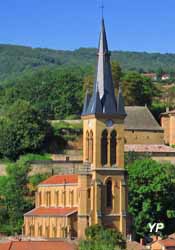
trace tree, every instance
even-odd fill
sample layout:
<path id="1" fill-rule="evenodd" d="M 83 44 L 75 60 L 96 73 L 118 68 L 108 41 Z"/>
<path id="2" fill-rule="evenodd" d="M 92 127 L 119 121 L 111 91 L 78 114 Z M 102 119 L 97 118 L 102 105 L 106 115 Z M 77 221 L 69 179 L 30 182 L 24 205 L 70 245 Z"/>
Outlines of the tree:
<path id="1" fill-rule="evenodd" d="M 4 112 L 0 118 L 0 153 L 2 157 L 6 157 L 14 160 L 20 155 L 29 152 L 35 152 L 40 149 L 41 149 L 45 140 L 47 135 L 50 128 L 48 122 L 43 118 L 42 114 L 33 107 L 29 102 L 19 100 L 16 102 Z"/>
<path id="2" fill-rule="evenodd" d="M 92 225 L 92 226 L 86 229 L 86 237 L 87 239 L 80 242 L 80 244 L 79 249 L 82 250 L 107 250 L 105 249 L 113 250 L 117 248 L 115 247 L 119 247 L 119 249 L 125 249 L 126 243 L 121 233 L 113 229 L 107 229 L 100 225 Z"/>
<path id="3" fill-rule="evenodd" d="M 175 221 L 175 169 L 173 165 L 169 163 L 160 163 L 148 158 L 149 159 L 136 160 L 135 162 L 128 166 L 129 180 L 129 211 L 132 216 L 133 220 L 133 232 L 139 237 L 144 237 L 145 235 L 149 235 L 150 232 L 148 227 L 148 223 L 156 223 L 160 222 L 165 224 L 163 234 L 168 234 L 174 232 L 173 225 Z"/>
<path id="4" fill-rule="evenodd" d="M 119 63 L 116 61 L 112 61 L 111 66 L 112 70 L 112 74 L 114 87 L 116 91 L 115 92 L 117 93 L 119 86 L 120 80 L 122 76 L 122 70 Z"/>
<path id="5" fill-rule="evenodd" d="M 90 94 L 94 93 L 93 92 L 93 89 L 94 79 L 93 75 L 87 75 L 89 76 L 85 76 L 83 80 L 83 88 L 84 96 L 88 88 Z"/>
<path id="6" fill-rule="evenodd" d="M 152 79 L 147 78 L 136 72 L 129 72 L 125 74 L 122 80 L 123 82 L 123 93 L 125 100 L 125 104 L 128 105 L 140 105 L 142 106 L 146 104 L 149 106 L 151 105 L 154 96 L 158 94 L 158 90 L 157 89 L 151 80 Z"/>
<path id="7" fill-rule="evenodd" d="M 41 112 L 46 119 L 64 119 L 73 114 L 80 115 L 82 110 L 83 96 L 83 84 L 82 84 L 85 73 L 83 69 L 75 66 L 76 67 L 62 68 L 43 68 L 32 72 L 28 72 L 20 77 L 14 79 L 11 83 L 11 80 L 4 88 L 0 89 L 0 112 L 2 112 L 5 106 L 10 106 L 14 104 L 17 100 L 24 100 L 31 103 L 34 108 Z"/>
<path id="8" fill-rule="evenodd" d="M 28 185 L 29 181 L 28 179 L 28 175 L 31 169 L 30 167 L 30 163 L 26 157 L 22 157 L 15 163 L 8 163 L 6 169 L 7 176 L 0 178 L 0 186 L 1 208 L 0 214 L 2 214 L 2 218 L 0 215 L 0 232 L 11 235 L 15 233 L 20 233 L 22 228 L 23 220 L 23 214 L 28 211 L 32 208 L 32 199 L 29 199 L 30 195 Z"/>

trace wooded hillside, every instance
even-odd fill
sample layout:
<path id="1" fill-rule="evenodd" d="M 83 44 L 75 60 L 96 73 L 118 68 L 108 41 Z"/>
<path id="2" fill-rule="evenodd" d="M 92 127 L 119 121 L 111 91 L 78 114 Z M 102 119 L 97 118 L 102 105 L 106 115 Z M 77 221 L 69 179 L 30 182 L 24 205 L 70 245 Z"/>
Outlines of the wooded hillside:
<path id="1" fill-rule="evenodd" d="M 0 80 L 11 79 L 15 76 L 17 76 L 21 73 L 26 71 L 33 70 L 40 67 L 47 66 L 61 66 L 80 65 L 84 67 L 88 66 L 95 66 L 97 49 L 93 48 L 81 48 L 77 50 L 71 51 L 66 51 L 46 49 L 26 47 L 22 46 L 6 45 L 0 45 Z M 112 51 L 112 60 L 119 62 L 124 72 L 130 70 L 145 71 L 157 71 L 161 68 L 167 72 L 175 72 L 175 54 L 145 53 L 147 52 L 132 52 Z"/>

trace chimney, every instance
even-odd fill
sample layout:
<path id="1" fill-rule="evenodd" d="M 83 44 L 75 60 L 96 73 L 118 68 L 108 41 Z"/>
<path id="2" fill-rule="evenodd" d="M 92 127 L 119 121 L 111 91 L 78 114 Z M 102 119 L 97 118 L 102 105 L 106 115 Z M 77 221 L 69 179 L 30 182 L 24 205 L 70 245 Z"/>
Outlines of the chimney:
<path id="1" fill-rule="evenodd" d="M 158 240 L 158 235 L 152 235 L 151 237 L 153 241 L 153 242 Z"/>
<path id="2" fill-rule="evenodd" d="M 140 238 L 140 245 L 142 245 L 143 247 L 144 243 L 144 239 L 142 238 Z"/>

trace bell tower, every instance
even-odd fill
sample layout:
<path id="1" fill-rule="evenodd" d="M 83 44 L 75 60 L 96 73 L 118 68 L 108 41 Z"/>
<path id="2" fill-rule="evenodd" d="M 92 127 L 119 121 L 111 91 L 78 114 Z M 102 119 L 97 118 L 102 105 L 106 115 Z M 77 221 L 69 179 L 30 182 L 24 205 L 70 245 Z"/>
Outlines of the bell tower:
<path id="1" fill-rule="evenodd" d="M 90 189 L 91 193 L 90 204 L 86 206 L 90 208 L 86 212 L 88 219 L 88 224 L 102 224 L 108 227 L 112 227 L 117 229 L 126 235 L 126 226 L 127 196 L 127 173 L 124 167 L 124 120 L 126 116 L 121 86 L 119 87 L 117 99 L 115 96 L 110 61 L 110 54 L 108 47 L 104 19 L 102 18 L 101 30 L 99 42 L 98 56 L 97 71 L 92 96 L 87 92 L 85 98 L 82 115 L 83 125 L 83 161 L 85 166 L 89 163 L 90 171 L 87 175 L 88 179 L 91 174 L 91 185 L 86 187 L 86 190 Z M 80 182 L 84 183 L 86 182 L 81 180 L 85 177 L 79 176 Z M 81 200 L 79 206 L 82 207 Z M 87 179 L 86 183 L 90 183 Z M 81 216 L 81 211 L 78 212 Z"/>

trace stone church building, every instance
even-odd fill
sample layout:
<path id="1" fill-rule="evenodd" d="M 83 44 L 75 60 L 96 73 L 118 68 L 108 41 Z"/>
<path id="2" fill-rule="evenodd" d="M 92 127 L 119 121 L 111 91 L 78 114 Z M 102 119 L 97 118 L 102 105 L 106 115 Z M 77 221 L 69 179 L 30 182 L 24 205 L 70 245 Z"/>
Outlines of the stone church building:
<path id="1" fill-rule="evenodd" d="M 102 20 L 102 24 L 99 45 L 97 71 L 92 97 L 86 93 L 82 115 L 83 125 L 83 165 L 78 174 L 70 175 L 59 175 L 53 176 L 39 184 L 36 196 L 36 207 L 24 215 L 24 225 L 23 232 L 25 236 L 32 237 L 56 238 L 73 237 L 83 238 L 85 234 L 85 229 L 92 224 L 101 224 L 108 227 L 118 229 L 125 237 L 127 233 L 127 173 L 124 167 L 124 121 L 126 116 L 121 87 L 119 89 L 117 98 L 115 97 L 110 62 L 110 54 L 108 47 L 105 29 L 104 20 Z"/>

